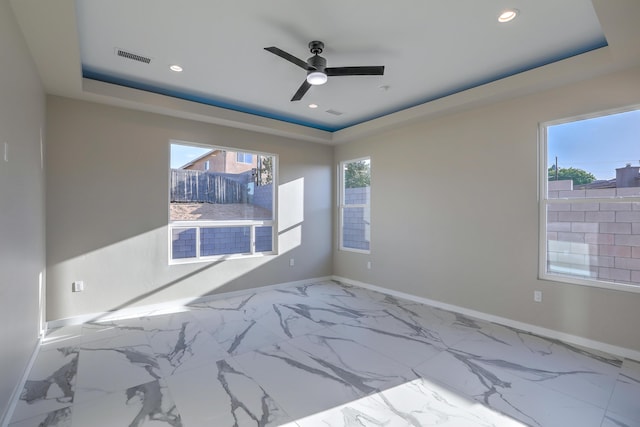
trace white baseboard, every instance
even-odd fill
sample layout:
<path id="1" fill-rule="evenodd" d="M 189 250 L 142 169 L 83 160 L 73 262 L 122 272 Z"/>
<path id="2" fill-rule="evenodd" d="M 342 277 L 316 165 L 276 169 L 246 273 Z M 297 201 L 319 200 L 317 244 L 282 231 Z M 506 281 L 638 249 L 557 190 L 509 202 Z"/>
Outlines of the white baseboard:
<path id="1" fill-rule="evenodd" d="M 511 327 L 542 336 L 585 347 L 623 357 L 638 361 L 640 361 L 640 351 L 630 349 L 609 344 L 562 332 L 529 324 L 498 316 L 425 298 L 402 292 L 388 289 L 338 276 L 333 276 L 333 280 L 383 293 L 400 298 L 417 302 L 483 320 Z"/>
<path id="2" fill-rule="evenodd" d="M 89 313 L 71 317 L 49 321 L 47 323 L 47 329 L 52 329 L 64 326 L 76 325 L 93 321 L 107 321 L 120 318 L 125 318 L 138 317 L 155 313 L 159 313 L 189 304 L 213 301 L 218 299 L 227 298 L 252 292 L 261 292 L 277 288 L 286 288 L 321 281 L 332 280 L 332 276 L 325 276 L 316 278 L 287 282 L 259 287 L 215 294 L 192 298 L 186 298 L 160 303 L 124 308 L 116 311 Z"/>
<path id="3" fill-rule="evenodd" d="M 5 412 L 0 419 L 0 427 L 7 427 L 10 421 L 23 389 L 29 374 L 34 364 L 39 351 L 42 340 L 42 336 L 38 340 L 21 377 L 20 382 L 15 387 L 10 398 L 8 407 L 7 407 Z"/>

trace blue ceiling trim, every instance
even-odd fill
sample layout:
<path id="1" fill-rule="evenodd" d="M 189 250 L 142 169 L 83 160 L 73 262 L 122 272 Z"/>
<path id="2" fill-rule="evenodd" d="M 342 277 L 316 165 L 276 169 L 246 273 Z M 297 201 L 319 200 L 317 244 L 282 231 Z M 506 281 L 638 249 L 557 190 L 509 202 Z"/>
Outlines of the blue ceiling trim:
<path id="1" fill-rule="evenodd" d="M 430 102 L 509 77 L 575 56 L 608 46 L 607 40 L 603 37 L 591 44 L 553 57 L 549 57 L 535 63 L 512 69 L 501 74 L 478 80 L 463 86 L 422 99 L 417 102 L 370 116 L 339 126 L 328 126 L 258 109 L 240 106 L 229 102 L 222 101 L 207 97 L 199 96 L 172 89 L 168 89 L 153 85 L 110 75 L 96 71 L 84 66 L 82 70 L 84 78 L 100 81 L 159 94 L 185 100 L 264 117 L 329 132 L 334 132 L 378 118 L 407 109 Z"/>
<path id="2" fill-rule="evenodd" d="M 330 127 L 315 123 L 297 119 L 291 117 L 242 106 L 235 104 L 218 100 L 211 98 L 190 94 L 182 91 L 164 88 L 157 86 L 111 75 L 95 71 L 83 66 L 82 72 L 84 78 L 136 89 L 168 96 L 184 100 L 250 114 L 263 117 L 299 125 L 324 131 L 333 132 L 340 129 L 337 127 Z"/>
<path id="3" fill-rule="evenodd" d="M 374 115 L 347 124 L 343 126 L 338 130 L 344 129 L 361 123 L 382 117 L 407 109 L 443 98 L 477 87 L 509 77 L 566 59 L 608 46 L 607 40 L 604 37 L 590 45 L 589 45 L 552 57 L 547 58 L 538 62 L 510 70 L 501 74 L 484 79 L 478 80 L 466 85 L 423 99 L 411 104 Z"/>

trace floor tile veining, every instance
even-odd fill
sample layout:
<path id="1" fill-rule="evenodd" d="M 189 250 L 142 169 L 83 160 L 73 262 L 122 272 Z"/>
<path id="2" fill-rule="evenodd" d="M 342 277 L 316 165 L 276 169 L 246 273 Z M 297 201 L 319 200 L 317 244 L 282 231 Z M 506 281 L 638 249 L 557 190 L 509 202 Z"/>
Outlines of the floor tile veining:
<path id="1" fill-rule="evenodd" d="M 640 363 L 587 349 L 365 289 L 328 281 L 252 292 L 176 308 L 175 312 L 151 313 L 140 318 L 99 321 L 49 331 L 32 369 L 8 427 L 229 426 L 278 426 L 301 427 L 328 426 L 521 426 L 640 427 Z"/>

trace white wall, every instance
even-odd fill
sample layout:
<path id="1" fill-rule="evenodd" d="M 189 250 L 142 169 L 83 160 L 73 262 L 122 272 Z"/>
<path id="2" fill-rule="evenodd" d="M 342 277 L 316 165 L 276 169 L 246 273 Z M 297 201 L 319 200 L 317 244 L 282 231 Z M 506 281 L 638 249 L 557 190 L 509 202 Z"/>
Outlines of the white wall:
<path id="1" fill-rule="evenodd" d="M 372 173 L 371 256 L 334 250 L 334 273 L 339 276 L 623 347 L 640 350 L 640 294 L 615 291 L 538 280 L 538 214 L 537 191 L 538 123 L 546 121 L 640 103 L 640 67 L 628 71 L 412 125 L 352 142 L 336 148 L 334 162 L 371 155 Z M 544 291 L 543 303 L 533 303 L 533 291 L 537 289 Z M 372 260 L 372 270 L 366 270 L 366 260 Z"/>
<path id="2" fill-rule="evenodd" d="M 40 142 L 40 130 L 44 128 L 45 118 L 45 98 L 36 70 L 8 3 L 3 0 L 0 4 L 0 55 L 2 67 L 0 75 L 0 344 L 0 422 L 7 409 L 11 394 L 24 371 L 37 342 L 39 330 L 39 276 L 44 270 L 44 175 L 41 165 Z M 4 161 L 4 142 L 9 143 L 8 162 Z"/>
<path id="3" fill-rule="evenodd" d="M 157 303 L 214 293 L 332 275 L 332 217 L 331 213 L 332 147 L 197 122 L 51 96 L 47 100 L 48 127 L 47 186 L 47 318 L 51 320 L 133 306 Z M 169 143 L 171 139 L 272 153 L 279 155 L 280 255 L 219 262 L 168 266 L 168 187 Z M 85 280 L 85 292 L 72 294 L 71 285 L 74 280 Z M 288 266 L 290 257 L 295 257 L 295 267 Z"/>

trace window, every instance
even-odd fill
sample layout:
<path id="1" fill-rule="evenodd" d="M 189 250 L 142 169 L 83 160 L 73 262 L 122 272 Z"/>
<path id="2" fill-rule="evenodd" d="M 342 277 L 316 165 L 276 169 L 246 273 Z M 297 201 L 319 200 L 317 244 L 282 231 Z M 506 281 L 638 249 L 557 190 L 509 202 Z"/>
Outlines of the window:
<path id="1" fill-rule="evenodd" d="M 640 143 L 640 109 L 636 108 L 632 110 L 609 112 L 601 115 L 542 124 L 541 129 L 540 238 L 540 278 L 628 291 L 640 292 Z"/>
<path id="2" fill-rule="evenodd" d="M 238 163 L 252 164 L 253 160 L 253 156 L 251 153 L 241 152 L 237 152 L 237 154 L 236 158 Z"/>
<path id="3" fill-rule="evenodd" d="M 340 227 L 340 249 L 366 253 L 370 252 L 370 184 L 371 170 L 369 157 L 355 160 L 341 162 L 339 169 L 340 196 L 339 205 Z"/>
<path id="4" fill-rule="evenodd" d="M 275 253 L 275 197 L 277 156 L 259 153 L 242 153 L 244 159 L 256 157 L 257 167 L 248 168 L 236 173 L 213 170 L 206 171 L 190 169 L 191 164 L 214 153 L 233 158 L 240 154 L 230 149 L 215 147 L 204 147 L 175 143 L 171 143 L 169 220 L 170 263 L 206 261 L 223 257 L 234 257 L 250 255 Z"/>
<path id="5" fill-rule="evenodd" d="M 210 161 L 208 160 L 204 162 L 204 168 L 202 168 L 206 171 L 210 169 Z"/>

